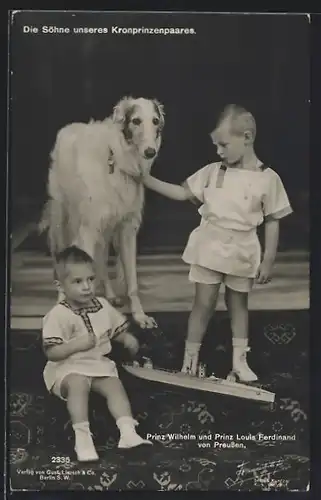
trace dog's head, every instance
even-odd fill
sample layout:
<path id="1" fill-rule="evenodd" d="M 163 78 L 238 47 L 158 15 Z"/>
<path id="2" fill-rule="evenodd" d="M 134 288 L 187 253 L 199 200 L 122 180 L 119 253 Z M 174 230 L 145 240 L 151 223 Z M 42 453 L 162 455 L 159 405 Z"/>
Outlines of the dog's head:
<path id="1" fill-rule="evenodd" d="M 139 157 L 144 161 L 140 162 L 141 168 L 145 165 L 147 169 L 156 157 L 161 144 L 161 140 L 162 130 L 164 126 L 164 111 L 163 106 L 158 100 L 141 98 L 124 97 L 114 108 L 113 115 L 113 121 L 120 126 L 124 136 L 125 141 L 136 149 Z"/>

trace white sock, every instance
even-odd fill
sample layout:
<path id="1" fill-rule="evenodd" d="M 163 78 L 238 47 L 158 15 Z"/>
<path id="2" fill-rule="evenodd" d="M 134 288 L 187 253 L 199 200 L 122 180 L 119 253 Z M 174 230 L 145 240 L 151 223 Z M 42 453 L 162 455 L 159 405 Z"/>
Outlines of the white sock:
<path id="1" fill-rule="evenodd" d="M 139 424 L 136 420 L 128 416 L 124 416 L 117 419 L 116 424 L 120 432 L 120 440 L 118 446 L 120 448 L 130 448 L 144 444 L 153 444 L 149 441 L 144 439 L 136 433 L 135 427 Z"/>
<path id="2" fill-rule="evenodd" d="M 99 458 L 96 451 L 93 441 L 88 421 L 84 421 L 72 425 L 75 433 L 75 450 L 79 461 L 84 462 L 95 460 Z"/>
<path id="3" fill-rule="evenodd" d="M 251 369 L 248 365 L 246 357 L 246 353 L 250 351 L 250 349 L 248 346 L 248 338 L 240 338 L 232 337 L 233 353 L 233 369 L 238 375 L 241 381 L 248 382 L 257 381 L 257 376 Z"/>
<path id="4" fill-rule="evenodd" d="M 190 372 L 190 373 L 195 375 L 197 371 L 198 359 L 201 344 L 200 342 L 186 341 L 185 344 L 184 360 L 183 363 L 182 371 L 186 372 Z"/>
<path id="5" fill-rule="evenodd" d="M 234 337 L 232 338 L 233 354 L 233 366 L 239 364 L 242 358 L 242 363 L 247 364 L 246 361 L 246 353 L 251 350 L 248 346 L 248 339 L 246 338 L 239 338 Z"/>
<path id="6" fill-rule="evenodd" d="M 186 341 L 185 344 L 185 349 L 192 354 L 198 354 L 201 346 L 201 344 L 200 342 L 190 341 Z"/>
<path id="7" fill-rule="evenodd" d="M 89 421 L 84 421 L 72 425 L 72 426 L 76 434 L 77 432 L 78 431 L 84 431 L 90 433 Z"/>
<path id="8" fill-rule="evenodd" d="M 129 433 L 136 432 L 135 427 L 139 424 L 136 420 L 131 417 L 128 416 L 124 416 L 117 419 L 116 424 L 120 432 L 121 436 L 126 435 Z"/>
<path id="9" fill-rule="evenodd" d="M 241 338 L 233 337 L 232 339 L 232 343 L 233 347 L 241 347 L 245 348 L 248 347 L 248 338 Z"/>

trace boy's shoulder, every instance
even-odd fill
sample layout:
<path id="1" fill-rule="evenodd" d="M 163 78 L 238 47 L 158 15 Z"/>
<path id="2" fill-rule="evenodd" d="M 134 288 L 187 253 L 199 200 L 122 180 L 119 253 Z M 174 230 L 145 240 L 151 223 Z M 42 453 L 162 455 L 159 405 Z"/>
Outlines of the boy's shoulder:
<path id="1" fill-rule="evenodd" d="M 280 179 L 280 176 L 277 171 L 273 169 L 270 165 L 266 164 L 264 164 L 264 168 L 262 170 L 265 175 L 267 179 L 271 181 Z"/>
<path id="2" fill-rule="evenodd" d="M 118 320 L 122 320 L 122 319 L 126 320 L 126 315 L 121 311 L 112 305 L 105 297 L 97 296 L 96 295 L 96 299 L 99 301 L 102 306 L 105 313 L 109 313 L 109 316 L 113 318 L 117 318 Z"/>
<path id="3" fill-rule="evenodd" d="M 99 303 L 104 307 L 112 307 L 111 305 L 105 297 L 99 295 L 95 297 L 96 301 L 97 299 Z"/>
<path id="4" fill-rule="evenodd" d="M 221 162 L 212 162 L 204 165 L 196 171 L 196 174 L 200 174 L 204 175 L 211 174 L 219 170 L 220 166 L 221 166 Z"/>
<path id="5" fill-rule="evenodd" d="M 94 298 L 96 298 L 102 307 L 110 311 L 118 310 L 104 297 L 102 296 L 97 296 Z"/>
<path id="6" fill-rule="evenodd" d="M 206 168 L 210 170 L 215 170 L 220 168 L 222 164 L 222 162 L 221 161 L 217 161 L 215 162 L 211 162 L 207 164 L 206 164 L 204 168 Z"/>
<path id="7" fill-rule="evenodd" d="M 55 318 L 63 320 L 66 318 L 68 318 L 72 315 L 72 311 L 61 303 L 57 303 L 47 312 L 43 318 L 43 321 L 47 321 L 49 319 Z"/>
<path id="8" fill-rule="evenodd" d="M 257 170 L 263 173 L 267 176 L 273 177 L 273 176 L 277 175 L 277 173 L 273 168 L 269 162 L 265 162 L 265 161 L 258 158 L 257 161 L 257 165 L 256 170 Z"/>

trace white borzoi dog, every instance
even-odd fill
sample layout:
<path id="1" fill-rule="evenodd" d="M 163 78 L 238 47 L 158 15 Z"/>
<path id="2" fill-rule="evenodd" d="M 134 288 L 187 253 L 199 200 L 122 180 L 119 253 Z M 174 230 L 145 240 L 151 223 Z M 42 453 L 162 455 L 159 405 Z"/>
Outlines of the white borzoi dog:
<path id="1" fill-rule="evenodd" d="M 111 116 L 102 121 L 92 120 L 88 123 L 72 123 L 62 128 L 58 133 L 51 157 L 47 188 L 48 198 L 39 227 L 40 231 L 48 230 L 48 240 L 52 256 L 69 245 L 76 245 L 93 257 L 96 263 L 99 281 L 103 283 L 106 297 L 113 305 L 122 305 L 121 299 L 117 297 L 108 278 L 107 263 L 111 242 L 115 248 L 117 277 L 126 285 L 126 292 L 134 320 L 142 327 L 151 327 L 155 325 L 154 320 L 144 313 L 138 293 L 136 259 L 137 255 L 136 244 L 137 233 L 141 224 L 144 202 L 144 187 L 141 181 L 141 176 L 149 172 L 160 148 L 164 117 L 163 105 L 155 99 L 124 97 L 115 107 Z"/>

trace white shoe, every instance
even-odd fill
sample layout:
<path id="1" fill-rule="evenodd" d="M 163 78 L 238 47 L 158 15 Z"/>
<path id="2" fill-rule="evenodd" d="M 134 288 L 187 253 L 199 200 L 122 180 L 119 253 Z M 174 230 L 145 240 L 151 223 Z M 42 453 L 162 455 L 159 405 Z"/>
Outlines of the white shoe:
<path id="1" fill-rule="evenodd" d="M 118 448 L 123 449 L 127 449 L 136 447 L 141 445 L 146 444 L 152 445 L 153 444 L 150 440 L 144 439 L 140 436 L 134 431 L 130 433 L 129 433 L 124 436 L 121 436 L 120 440 L 118 444 Z"/>
<path id="2" fill-rule="evenodd" d="M 258 380 L 257 376 L 249 367 L 247 363 L 246 357 L 246 353 L 250 351 L 250 347 L 234 347 L 233 358 L 233 365 L 232 374 L 236 375 L 240 382 L 253 382 Z"/>
<path id="3" fill-rule="evenodd" d="M 139 424 L 136 420 L 131 417 L 120 417 L 116 423 L 120 431 L 120 439 L 118 444 L 118 448 L 123 449 L 127 449 L 139 446 L 143 444 L 148 444 L 152 445 L 153 443 L 151 441 L 144 439 L 136 433 L 135 427 Z"/>
<path id="4" fill-rule="evenodd" d="M 186 374 L 193 375 L 193 376 L 197 375 L 198 363 L 198 353 L 196 354 L 190 354 L 189 352 L 185 351 L 184 359 L 182 369 L 181 367 L 181 372 Z"/>
<path id="5" fill-rule="evenodd" d="M 85 430 L 78 429 L 76 433 L 76 437 L 75 450 L 77 457 L 78 461 L 81 462 L 98 461 L 99 457 L 97 453 L 93 442 L 91 433 Z"/>
<path id="6" fill-rule="evenodd" d="M 193 375 L 192 371 L 191 371 L 190 367 L 188 367 L 184 365 L 183 366 L 181 369 L 181 373 L 189 375 Z M 196 373 L 195 371 L 194 376 Z"/>

